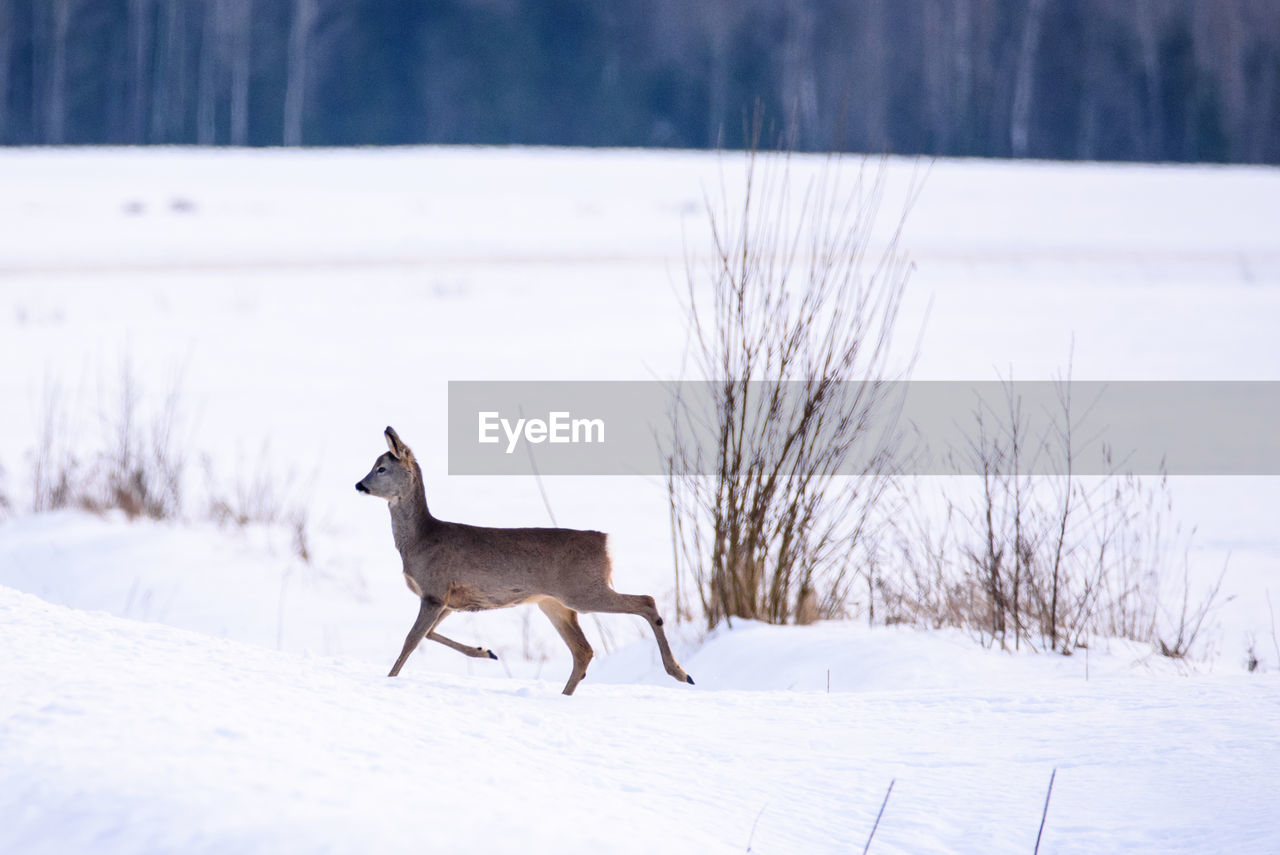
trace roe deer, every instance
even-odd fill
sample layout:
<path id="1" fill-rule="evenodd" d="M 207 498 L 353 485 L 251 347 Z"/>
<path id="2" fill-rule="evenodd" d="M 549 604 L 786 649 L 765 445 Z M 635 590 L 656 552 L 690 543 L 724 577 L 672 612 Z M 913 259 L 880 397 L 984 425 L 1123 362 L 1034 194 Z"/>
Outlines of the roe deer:
<path id="1" fill-rule="evenodd" d="M 578 612 L 630 613 L 645 617 L 653 630 L 666 671 L 676 679 L 693 685 L 693 680 L 673 658 L 653 597 L 620 594 L 611 588 L 611 566 L 604 533 L 556 528 L 487 528 L 437 520 L 428 509 L 421 470 L 412 453 L 390 426 L 384 433 L 390 451 L 379 456 L 370 472 L 356 485 L 357 491 L 388 500 L 395 544 L 402 557 L 404 576 L 409 587 L 421 600 L 420 611 L 388 676 L 396 676 L 424 636 L 470 656 L 497 658 L 490 650 L 469 647 L 434 633 L 437 626 L 451 611 L 479 611 L 535 602 L 548 617 L 572 653 L 574 667 L 562 693 L 571 695 L 584 676 L 593 652 L 578 622 Z"/>

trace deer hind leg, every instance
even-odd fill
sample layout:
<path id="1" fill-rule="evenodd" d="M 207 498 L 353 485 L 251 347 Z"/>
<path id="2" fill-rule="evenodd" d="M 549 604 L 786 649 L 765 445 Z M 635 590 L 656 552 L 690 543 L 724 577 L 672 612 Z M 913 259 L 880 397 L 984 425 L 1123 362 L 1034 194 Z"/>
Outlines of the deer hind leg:
<path id="1" fill-rule="evenodd" d="M 656 603 L 652 597 L 647 595 L 629 595 L 619 593 L 605 586 L 604 588 L 572 601 L 573 608 L 585 612 L 620 613 L 638 615 L 646 619 L 654 634 L 665 669 L 675 679 L 692 685 L 694 681 L 676 661 L 672 653 L 663 628 L 664 623 L 656 608 Z"/>
<path id="2" fill-rule="evenodd" d="M 579 624 L 576 612 L 555 600 L 550 598 L 539 601 L 538 605 L 551 621 L 573 655 L 573 670 L 563 690 L 563 694 L 570 696 L 584 677 L 593 652 Z"/>
<path id="3" fill-rule="evenodd" d="M 424 636 L 431 632 L 444 616 L 446 610 L 442 601 L 434 596 L 426 596 L 421 599 L 420 611 L 406 638 L 402 651 L 392 668 L 388 676 L 396 677 L 410 655 L 416 648 Z"/>
<path id="4" fill-rule="evenodd" d="M 431 630 L 426 636 L 427 639 L 436 642 L 459 652 L 469 657 L 478 658 L 498 659 L 495 653 L 487 648 L 463 644 L 441 635 Z"/>

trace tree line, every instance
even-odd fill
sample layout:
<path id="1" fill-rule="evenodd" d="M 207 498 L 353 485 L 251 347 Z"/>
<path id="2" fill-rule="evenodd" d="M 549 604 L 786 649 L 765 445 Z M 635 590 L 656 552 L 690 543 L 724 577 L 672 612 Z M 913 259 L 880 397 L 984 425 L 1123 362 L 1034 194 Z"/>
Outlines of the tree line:
<path id="1" fill-rule="evenodd" d="M 693 147 L 739 147 L 749 140 L 746 118 L 759 103 L 789 145 L 801 150 L 889 151 L 904 154 L 1166 161 L 1280 162 L 1280 0 L 612 0 L 40 0 L 0 0 L 0 144 L 332 145 L 446 143 Z"/>

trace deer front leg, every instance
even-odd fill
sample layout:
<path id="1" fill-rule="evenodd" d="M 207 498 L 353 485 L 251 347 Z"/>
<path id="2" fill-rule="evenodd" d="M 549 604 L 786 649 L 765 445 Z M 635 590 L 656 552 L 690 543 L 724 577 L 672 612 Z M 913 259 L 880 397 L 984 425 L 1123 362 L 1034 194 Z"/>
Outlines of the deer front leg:
<path id="1" fill-rule="evenodd" d="M 397 676 L 407 659 L 417 646 L 423 637 L 430 633 L 443 616 L 445 609 L 443 602 L 434 596 L 423 596 L 419 613 L 406 638 L 402 652 L 389 673 L 389 677 Z"/>

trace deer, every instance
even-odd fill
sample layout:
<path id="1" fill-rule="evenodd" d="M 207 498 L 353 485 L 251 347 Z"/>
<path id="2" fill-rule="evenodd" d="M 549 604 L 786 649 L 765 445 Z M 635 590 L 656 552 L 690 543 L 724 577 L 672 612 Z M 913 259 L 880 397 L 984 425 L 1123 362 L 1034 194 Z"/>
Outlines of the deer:
<path id="1" fill-rule="evenodd" d="M 490 649 L 462 644 L 435 632 L 442 620 L 454 611 L 477 611 L 506 608 L 528 603 L 536 604 L 551 622 L 572 654 L 573 667 L 562 694 L 571 696 L 584 677 L 594 653 L 577 619 L 580 612 L 634 614 L 644 618 L 652 629 L 667 673 L 677 680 L 691 685 L 695 682 L 673 657 L 653 596 L 621 594 L 612 588 L 612 566 L 605 532 L 559 528 L 490 528 L 436 519 L 428 508 L 421 468 L 409 448 L 389 425 L 384 434 L 389 450 L 378 457 L 368 474 L 355 485 L 356 491 L 388 501 L 394 541 L 401 557 L 406 585 L 420 601 L 419 611 L 388 677 L 396 677 L 424 637 L 471 657 L 498 659 Z"/>

